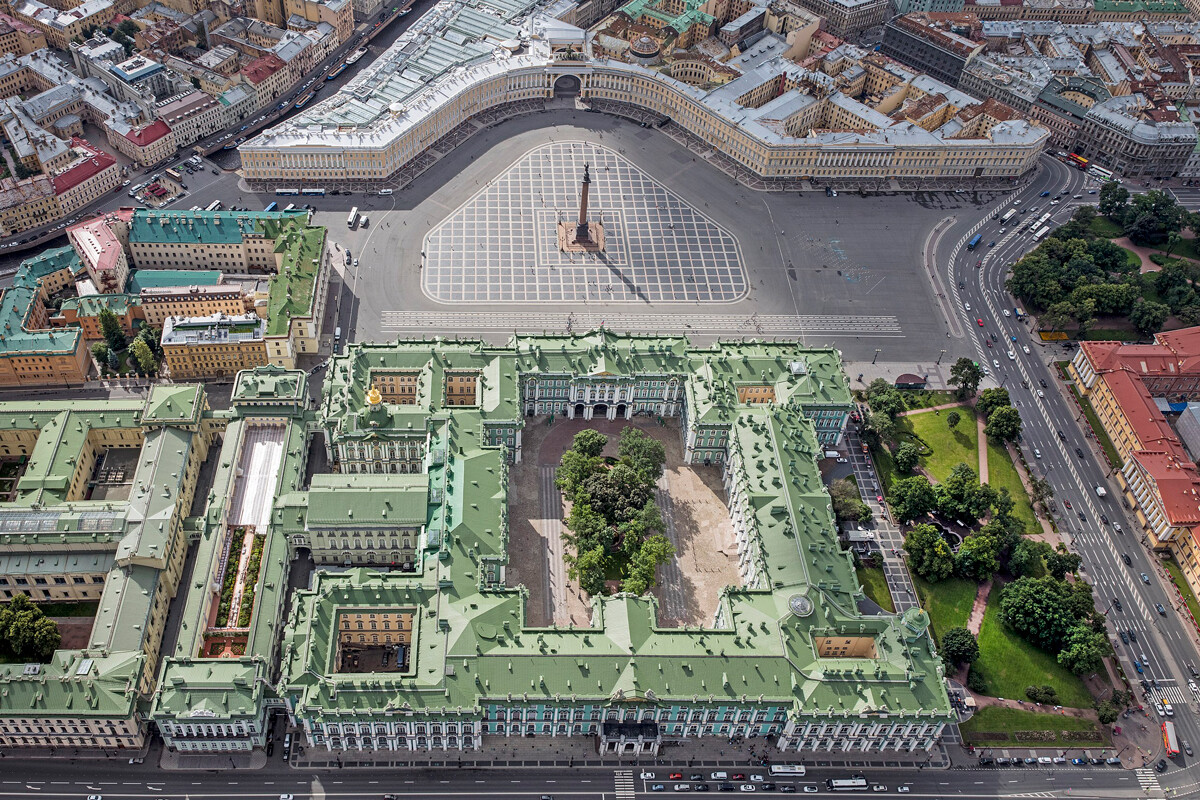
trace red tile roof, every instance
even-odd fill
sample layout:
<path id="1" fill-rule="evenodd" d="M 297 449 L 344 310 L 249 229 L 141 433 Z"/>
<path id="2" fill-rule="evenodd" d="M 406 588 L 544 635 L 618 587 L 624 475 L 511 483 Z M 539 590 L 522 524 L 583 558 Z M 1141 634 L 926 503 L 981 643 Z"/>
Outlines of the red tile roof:
<path id="1" fill-rule="evenodd" d="M 72 146 L 92 152 L 92 157 L 84 160 L 56 176 L 52 180 L 55 192 L 60 195 L 114 165 L 116 162 L 113 156 L 92 146 L 85 140 L 75 137 L 72 141 Z"/>
<path id="2" fill-rule="evenodd" d="M 1134 451 L 1131 456 L 1154 482 L 1167 519 L 1175 527 L 1200 525 L 1200 473 L 1194 464 L 1164 452 L 1153 450 Z"/>
<path id="3" fill-rule="evenodd" d="M 253 61 L 243 69 L 242 73 L 251 84 L 259 84 L 286 66 L 285 62 L 272 52 Z"/>
<path id="4" fill-rule="evenodd" d="M 166 122 L 160 119 L 151 124 L 139 129 L 133 129 L 124 136 L 139 147 L 144 147 L 160 139 L 168 134 L 171 131 Z"/>
<path id="5" fill-rule="evenodd" d="M 1187 458 L 1177 437 L 1141 380 L 1130 371 L 1122 369 L 1104 373 L 1100 377 L 1112 392 L 1117 403 L 1130 423 L 1143 447 L 1164 450 L 1183 458 Z"/>

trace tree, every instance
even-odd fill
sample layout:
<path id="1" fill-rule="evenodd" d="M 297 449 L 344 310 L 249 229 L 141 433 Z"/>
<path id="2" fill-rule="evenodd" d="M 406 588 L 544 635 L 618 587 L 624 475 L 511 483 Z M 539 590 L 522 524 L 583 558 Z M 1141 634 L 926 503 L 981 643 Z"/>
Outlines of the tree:
<path id="1" fill-rule="evenodd" d="M 91 347 L 91 352 L 97 364 L 104 368 L 107 365 L 110 349 L 105 342 L 96 342 Z"/>
<path id="2" fill-rule="evenodd" d="M 950 371 L 949 384 L 956 386 L 955 394 L 958 399 L 964 399 L 975 394 L 983 377 L 982 370 L 972 359 L 965 357 L 959 357 L 952 366 Z"/>
<path id="3" fill-rule="evenodd" d="M 1098 207 L 1099 213 L 1110 218 L 1118 224 L 1123 224 L 1124 215 L 1130 195 L 1127 189 L 1121 184 L 1114 181 L 1109 181 L 1100 190 Z"/>
<path id="4" fill-rule="evenodd" d="M 1022 539 L 1010 551 L 1008 562 L 1008 570 L 1014 577 L 1031 576 L 1037 573 L 1039 566 L 1044 558 L 1052 553 L 1052 549 L 1048 543 L 1036 540 Z"/>
<path id="5" fill-rule="evenodd" d="M 161 344 L 162 329 L 149 326 L 143 326 L 138 333 L 138 337 L 146 342 L 149 346 L 157 360 L 161 362 L 164 356 Z"/>
<path id="6" fill-rule="evenodd" d="M 1042 330 L 1062 330 L 1069 324 L 1072 318 L 1072 304 L 1063 300 L 1050 306 L 1040 315 L 1039 325 Z"/>
<path id="7" fill-rule="evenodd" d="M 644 540 L 637 554 L 631 560 L 629 574 L 622 583 L 622 591 L 640 595 L 646 592 L 655 585 L 655 580 L 657 567 L 668 562 L 675 554 L 676 550 L 669 540 L 661 534 L 656 534 Z"/>
<path id="8" fill-rule="evenodd" d="M 126 338 L 119 321 L 115 314 L 109 308 L 102 308 L 98 316 L 102 334 L 111 350 L 119 351 L 125 348 Z"/>
<path id="9" fill-rule="evenodd" d="M 1167 241 L 1168 247 L 1166 251 L 1168 259 L 1174 251 L 1183 240 L 1183 237 L 1177 232 L 1173 231 L 1168 234 Z"/>
<path id="10" fill-rule="evenodd" d="M 976 534 L 965 539 L 955 556 L 955 568 L 957 573 L 962 576 L 978 582 L 982 582 L 991 578 L 999 569 L 998 549 L 996 541 L 990 537 Z"/>
<path id="11" fill-rule="evenodd" d="M 830 485 L 829 491 L 835 516 L 839 521 L 854 520 L 867 523 L 871 518 L 871 512 L 869 506 L 862 501 L 857 486 L 849 479 L 834 480 Z"/>
<path id="12" fill-rule="evenodd" d="M 571 447 L 562 456 L 555 477 L 556 486 L 573 502 L 577 502 L 577 494 L 586 479 L 600 469 L 601 463 L 599 457 L 589 456 Z"/>
<path id="13" fill-rule="evenodd" d="M 119 368 L 120 364 L 118 355 L 115 350 L 110 349 L 107 358 L 107 364 L 110 370 L 111 371 L 116 372 Z"/>
<path id="14" fill-rule="evenodd" d="M 117 25 L 118 29 L 130 37 L 136 36 L 140 31 L 140 29 L 136 23 L 129 19 L 124 19 Z"/>
<path id="15" fill-rule="evenodd" d="M 914 476 L 908 478 L 897 480 L 892 483 L 889 501 L 898 520 L 905 522 L 924 516 L 937 507 L 937 499 L 933 487 L 925 476 Z"/>
<path id="16" fill-rule="evenodd" d="M 1057 579 L 1064 579 L 1066 575 L 1077 571 L 1081 563 L 1081 557 L 1068 551 L 1063 543 L 1059 543 L 1058 547 L 1045 556 L 1046 570 Z"/>
<path id="17" fill-rule="evenodd" d="M 619 457 L 631 466 L 648 481 L 656 481 L 661 476 L 666 457 L 664 445 L 638 428 L 627 427 L 622 430 L 619 438 L 618 453 Z"/>
<path id="18" fill-rule="evenodd" d="M 589 498 L 594 510 L 611 523 L 616 524 L 633 518 L 648 502 L 652 502 L 654 488 L 653 483 L 645 480 L 636 470 L 624 463 L 619 463 L 608 469 L 595 472 L 586 478 L 580 491 Z"/>
<path id="19" fill-rule="evenodd" d="M 910 442 L 903 442 L 896 450 L 893 455 L 893 460 L 898 471 L 909 475 L 917 465 L 919 460 L 919 451 L 916 445 Z"/>
<path id="20" fill-rule="evenodd" d="M 954 570 L 954 555 L 940 533 L 933 525 L 923 524 L 914 527 L 905 538 L 903 546 L 910 557 L 913 570 L 921 577 L 931 582 L 936 582 L 951 576 Z"/>
<path id="21" fill-rule="evenodd" d="M 944 662 L 951 667 L 956 667 L 964 663 L 970 664 L 979 657 L 979 649 L 976 637 L 965 627 L 959 626 L 948 629 L 941 637 L 940 646 L 941 655 Z"/>
<path id="22" fill-rule="evenodd" d="M 1021 421 L 1019 413 L 1016 408 L 1010 406 L 996 409 L 991 415 L 984 430 L 988 436 L 998 441 L 1005 442 L 1014 441 L 1020 437 L 1021 431 Z"/>
<path id="23" fill-rule="evenodd" d="M 1129 315 L 1130 321 L 1137 330 L 1144 335 L 1149 336 L 1161 330 L 1170 313 L 1169 307 L 1165 304 L 1147 300 L 1139 297 L 1134 303 Z"/>
<path id="24" fill-rule="evenodd" d="M 1062 649 L 1058 654 L 1057 659 L 1060 664 L 1078 675 L 1083 675 L 1098 670 L 1102 665 L 1103 658 L 1112 652 L 1106 633 L 1102 631 L 1095 631 L 1085 623 L 1073 627 L 1069 630 Z"/>
<path id="25" fill-rule="evenodd" d="M 1083 614 L 1079 613 L 1080 605 L 1071 586 L 1051 576 L 1039 578 L 1022 577 L 1003 587 L 1000 598 L 1001 617 L 1016 633 L 1047 652 L 1058 652 L 1071 629 L 1090 612 L 1085 608 Z"/>
<path id="26" fill-rule="evenodd" d="M 157 371 L 158 364 L 150 347 L 143 338 L 136 338 L 130 348 L 130 351 L 138 364 L 139 370 L 143 375 L 151 375 Z"/>
<path id="27" fill-rule="evenodd" d="M 966 464 L 959 464 L 952 468 L 951 473 L 935 487 L 938 512 L 948 517 L 973 521 L 986 515 L 991 507 L 995 498 L 995 491 L 989 486 L 981 486 L 974 470 Z"/>
<path id="28" fill-rule="evenodd" d="M 876 378 L 868 386 L 866 394 L 869 407 L 874 411 L 882 413 L 893 419 L 906 409 L 903 397 L 895 387 L 883 378 Z"/>
<path id="29" fill-rule="evenodd" d="M 946 423 L 950 429 L 954 429 L 960 422 L 962 418 L 960 413 L 955 410 L 950 410 L 946 416 Z"/>
<path id="30" fill-rule="evenodd" d="M 976 405 L 976 410 L 985 420 L 989 418 L 994 409 L 1011 405 L 1011 401 L 1008 390 L 1004 388 L 985 389 L 980 395 Z"/>
<path id="31" fill-rule="evenodd" d="M 1031 700 L 1037 703 L 1054 703 L 1057 699 L 1057 691 L 1053 686 L 1047 685 L 1038 686 L 1030 685 L 1025 690 L 1026 696 Z"/>
<path id="32" fill-rule="evenodd" d="M 566 558 L 568 565 L 568 576 L 579 582 L 581 590 L 590 596 L 604 593 L 605 585 L 606 554 L 602 547 L 597 546 L 580 554 L 577 558 Z"/>
<path id="33" fill-rule="evenodd" d="M 587 457 L 599 457 L 607 443 L 607 436 L 593 429 L 585 429 L 574 435 L 570 449 L 578 452 Z"/>
<path id="34" fill-rule="evenodd" d="M 895 430 L 895 423 L 893 418 L 882 412 L 872 410 L 868 416 L 863 429 L 868 439 L 873 439 L 875 444 L 880 444 L 892 438 Z"/>
<path id="35" fill-rule="evenodd" d="M 1094 325 L 1096 321 L 1096 304 L 1095 300 L 1090 298 L 1073 303 L 1072 315 L 1076 322 L 1078 327 L 1078 334 L 1082 335 Z"/>
<path id="36" fill-rule="evenodd" d="M 0 652 L 15 660 L 47 663 L 61 642 L 61 636 L 54 621 L 45 617 L 42 610 L 31 602 L 26 594 L 18 594 L 6 605 L 0 608 Z"/>
<path id="37" fill-rule="evenodd" d="M 1098 721 L 1102 724 L 1111 724 L 1117 721 L 1120 715 L 1121 711 L 1120 707 L 1109 701 L 1104 701 L 1096 704 L 1097 715 Z"/>

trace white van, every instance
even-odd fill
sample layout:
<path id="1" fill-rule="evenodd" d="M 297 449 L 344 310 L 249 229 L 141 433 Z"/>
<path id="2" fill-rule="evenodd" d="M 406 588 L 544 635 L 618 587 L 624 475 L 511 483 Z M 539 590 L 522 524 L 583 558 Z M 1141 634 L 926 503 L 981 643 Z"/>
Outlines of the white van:
<path id="1" fill-rule="evenodd" d="M 392 189 L 381 189 L 378 193 L 379 196 L 389 196 L 394 193 Z"/>
<path id="2" fill-rule="evenodd" d="M 726 780 L 728 777 L 727 773 L 723 771 L 718 772 L 712 772 L 710 776 L 710 780 Z"/>

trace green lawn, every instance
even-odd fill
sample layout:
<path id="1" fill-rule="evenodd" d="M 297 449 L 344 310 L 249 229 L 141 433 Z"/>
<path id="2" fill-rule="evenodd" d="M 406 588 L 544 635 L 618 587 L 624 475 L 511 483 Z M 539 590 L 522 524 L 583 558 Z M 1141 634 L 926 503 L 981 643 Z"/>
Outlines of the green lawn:
<path id="1" fill-rule="evenodd" d="M 1200 623 L 1200 604 L 1191 589 L 1184 577 L 1178 564 L 1172 558 L 1164 562 L 1175 584 L 1179 589 L 1186 602 L 1188 607 L 1196 621 Z"/>
<path id="2" fill-rule="evenodd" d="M 966 626 L 977 590 L 977 584 L 969 579 L 953 577 L 937 583 L 930 583 L 918 576 L 912 575 L 922 606 L 930 616 L 935 639 L 939 639 L 942 632 L 951 628 Z"/>
<path id="3" fill-rule="evenodd" d="M 1026 533 L 1038 533 L 1040 529 L 1029 498 L 1021 482 L 1017 468 L 1010 458 L 1007 448 L 989 441 L 987 446 L 989 475 L 988 483 L 996 489 L 1007 488 L 1015 504 L 1014 513 L 1025 525 Z"/>
<path id="4" fill-rule="evenodd" d="M 1098 730 L 1093 720 L 1061 715 L 1053 712 L 1038 712 L 993 706 L 979 709 L 970 720 L 960 726 L 965 741 L 976 745 L 991 746 L 1018 745 L 1042 747 L 1057 746 L 1072 748 L 1087 747 L 1103 747 L 1109 745 L 1102 727 Z M 1054 731 L 1056 740 L 1033 742 L 1016 738 L 1016 733 L 1027 731 Z M 1098 731 L 1096 738 L 1084 740 L 1063 736 L 1066 731 Z"/>
<path id="5" fill-rule="evenodd" d="M 906 404 L 907 408 L 911 410 L 927 408 L 955 402 L 954 391 L 938 390 L 906 390 L 901 392 Z"/>
<path id="6" fill-rule="evenodd" d="M 1179 244 L 1172 249 L 1171 256 L 1177 256 L 1188 259 L 1196 260 L 1200 260 L 1200 253 L 1197 252 L 1195 239 L 1183 239 Z M 1168 244 L 1160 245 L 1160 249 L 1165 253 L 1169 246 Z"/>
<path id="7" fill-rule="evenodd" d="M 939 414 L 931 411 L 909 415 L 903 418 L 897 429 L 915 435 L 933 451 L 921 457 L 920 462 L 934 481 L 939 482 L 948 477 L 953 467 L 964 462 L 978 472 L 978 433 L 973 410 L 962 405 L 958 410 L 963 419 L 952 431 L 946 421 L 949 410 L 942 410 Z"/>
<path id="8" fill-rule="evenodd" d="M 886 447 L 872 447 L 871 454 L 880 482 L 880 487 L 886 496 L 889 492 L 893 481 L 900 477 L 896 469 L 890 450 Z M 902 423 L 897 429 L 903 428 Z"/>
<path id="9" fill-rule="evenodd" d="M 1155 277 L 1157 273 L 1150 272 L 1139 275 L 1140 294 L 1145 300 L 1153 302 L 1163 302 L 1155 284 Z"/>
<path id="10" fill-rule="evenodd" d="M 98 611 L 99 601 L 94 602 L 80 602 L 40 603 L 36 604 L 46 616 L 57 617 L 94 617 Z"/>
<path id="11" fill-rule="evenodd" d="M 1104 238 L 1118 238 L 1123 236 L 1124 232 L 1121 226 L 1104 216 L 1098 215 L 1091 220 L 1090 229 L 1096 236 Z"/>
<path id="12" fill-rule="evenodd" d="M 856 570 L 857 577 L 867 596 L 885 610 L 894 614 L 895 608 L 883 570 L 879 567 L 861 567 Z"/>
<path id="13" fill-rule="evenodd" d="M 1080 395 L 1076 386 L 1071 383 L 1071 390 L 1079 401 L 1090 426 L 1097 438 L 1112 465 L 1116 468 L 1123 466 L 1123 462 L 1111 440 L 1102 426 L 1096 413 L 1088 400 Z"/>
<path id="14" fill-rule="evenodd" d="M 1093 700 L 1086 687 L 1078 677 L 1058 664 L 1054 656 L 1038 649 L 1012 632 L 1000 619 L 999 608 L 1001 585 L 998 581 L 989 596 L 987 607 L 978 639 L 980 654 L 979 659 L 971 666 L 987 683 L 987 695 L 1015 699 L 1025 699 L 1025 688 L 1031 685 L 1051 685 L 1057 690 L 1060 704 L 1071 707 L 1091 707 Z"/>

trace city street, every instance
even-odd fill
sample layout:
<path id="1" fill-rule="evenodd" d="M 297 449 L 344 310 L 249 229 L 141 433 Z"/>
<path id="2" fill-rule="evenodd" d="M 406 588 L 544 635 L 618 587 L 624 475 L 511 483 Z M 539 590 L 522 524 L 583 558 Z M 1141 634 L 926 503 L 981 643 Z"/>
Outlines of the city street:
<path id="1" fill-rule="evenodd" d="M 1083 557 L 1083 576 L 1094 584 L 1097 607 L 1106 612 L 1113 627 L 1110 637 L 1127 675 L 1138 677 L 1131 661 L 1146 654 L 1146 678 L 1159 682 L 1151 697 L 1165 697 L 1175 707 L 1174 721 L 1181 740 L 1200 742 L 1197 700 L 1187 689 L 1187 665 L 1199 663 L 1190 626 L 1173 608 L 1174 592 L 1124 502 L 1101 449 L 1088 435 L 1087 423 L 1052 365 L 1072 358 L 1076 350 L 1041 342 L 1027 322 L 1016 319 L 1012 298 L 1004 288 L 1008 265 L 1034 247 L 1033 232 L 1021 224 L 1002 233 L 994 214 L 1015 207 L 1041 206 L 1020 218 L 1052 211 L 1055 224 L 1068 221 L 1076 205 L 1095 203 L 1098 195 L 1086 194 L 1097 183 L 1082 172 L 1044 155 L 1041 174 L 1024 190 L 993 204 L 987 217 L 961 221 L 942 238 L 936 261 L 947 268 L 947 284 L 979 363 L 993 372 L 985 384 L 1005 386 L 1024 420 L 1022 448 L 1032 468 L 1054 488 L 1055 524 L 1070 546 Z M 1182 754 L 1159 779 L 1166 786 L 1194 792 L 1200 771 L 1195 760 L 1185 767 Z M 1056 207 L 1039 194 L 1066 191 L 1066 200 Z M 1120 630 L 1135 631 L 1137 644 L 1123 645 L 1117 635 Z M 965 244 L 977 233 L 983 237 L 979 247 L 969 253 Z M 1150 712 L 1140 723 L 1156 729 L 1160 720 Z M 1101 514 L 1122 525 L 1124 534 L 1101 522 Z M 1130 745 L 1114 741 L 1123 758 L 1132 756 Z M 1154 603 L 1163 603 L 1169 611 L 1166 617 L 1156 614 Z M 1142 571 L 1153 577 L 1149 586 L 1137 579 Z M 1162 755 L 1161 746 L 1145 758 L 1156 761 Z M 1107 487 L 1107 497 L 1097 497 L 1096 486 Z M 999 340 L 987 347 L 987 337 L 994 332 Z M 1124 612 L 1115 610 L 1113 597 L 1121 600 Z M 1133 565 L 1126 567 L 1121 556 L 1129 554 Z M 1074 510 L 1064 510 L 1063 501 L 1070 501 Z M 1125 724 L 1139 724 L 1137 716 Z M 1082 193 L 1081 201 L 1068 199 Z"/>

